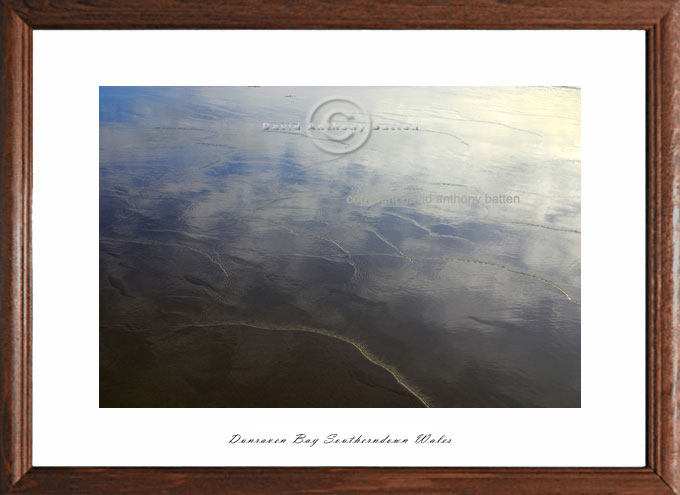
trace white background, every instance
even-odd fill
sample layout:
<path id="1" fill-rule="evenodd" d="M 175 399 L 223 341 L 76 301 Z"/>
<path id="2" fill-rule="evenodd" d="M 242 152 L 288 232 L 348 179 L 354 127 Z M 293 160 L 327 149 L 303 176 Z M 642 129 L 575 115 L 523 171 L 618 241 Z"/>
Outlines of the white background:
<path id="1" fill-rule="evenodd" d="M 645 39 L 643 31 L 365 31 L 275 32 L 231 31 L 102 32 L 36 31 L 34 35 L 34 432 L 33 465 L 123 466 L 142 465 L 214 466 L 225 465 L 538 466 L 644 466 L 645 450 Z M 98 409 L 98 89 L 99 85 L 565 85 L 582 87 L 583 146 L 582 175 L 582 409 Z M 287 437 L 301 433 L 324 438 L 327 434 L 405 437 L 423 433 L 448 434 L 454 441 L 447 445 L 393 445 L 305 446 L 292 444 L 235 446 L 228 444 L 229 435 Z"/>

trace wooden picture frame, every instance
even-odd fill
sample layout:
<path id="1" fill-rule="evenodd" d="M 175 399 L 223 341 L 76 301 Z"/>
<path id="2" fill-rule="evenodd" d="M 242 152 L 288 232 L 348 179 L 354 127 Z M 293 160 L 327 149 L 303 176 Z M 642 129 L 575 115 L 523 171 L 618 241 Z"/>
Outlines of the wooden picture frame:
<path id="1" fill-rule="evenodd" d="M 59 493 L 88 494 L 216 494 L 382 493 L 549 494 L 661 494 L 680 493 L 680 237 L 677 212 L 680 207 L 680 0 L 435 0 L 427 2 L 345 0 L 341 2 L 303 1 L 272 3 L 249 0 L 230 2 L 191 0 L 63 0 L 56 2 L 16 0 L 0 0 L 0 314 L 2 335 L 0 493 L 44 494 Z M 647 426 L 647 466 L 633 469 L 460 468 L 33 468 L 31 458 L 31 317 L 32 35 L 33 29 L 208 29 L 337 28 L 341 29 L 641 29 L 647 32 Z"/>

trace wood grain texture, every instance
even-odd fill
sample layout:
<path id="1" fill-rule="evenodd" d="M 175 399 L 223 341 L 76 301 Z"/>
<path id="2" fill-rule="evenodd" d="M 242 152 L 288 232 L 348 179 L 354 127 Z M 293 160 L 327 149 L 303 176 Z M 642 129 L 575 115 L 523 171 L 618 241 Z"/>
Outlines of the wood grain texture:
<path id="1" fill-rule="evenodd" d="M 0 314 L 2 353 L 0 391 L 2 398 L 0 456 L 0 493 L 45 494 L 235 494 L 366 494 L 409 493 L 485 495 L 490 494 L 680 494 L 680 133 L 680 0 L 459 0 L 407 1 L 397 0 L 287 1 L 271 4 L 255 0 L 242 0 L 234 2 L 187 0 L 0 0 Z M 640 469 L 423 469 L 325 468 L 125 469 L 31 468 L 31 384 L 30 380 L 31 334 L 30 200 L 31 192 L 31 28 L 119 29 L 160 28 L 329 28 L 336 29 L 473 28 L 642 28 L 648 32 L 648 415 L 648 467 Z"/>
<path id="2" fill-rule="evenodd" d="M 661 393 L 661 344 L 662 287 L 661 282 L 662 252 L 661 219 L 662 203 L 660 191 L 661 187 L 661 76 L 661 59 L 659 47 L 661 42 L 660 25 L 655 25 L 647 34 L 647 105 L 648 109 L 647 120 L 647 236 L 647 282 L 648 370 L 647 397 L 648 404 L 647 419 L 647 460 L 650 467 L 657 469 L 660 463 L 661 406 L 657 399 Z"/>
<path id="3" fill-rule="evenodd" d="M 139 495 L 143 494 L 166 495 L 184 494 L 277 495 L 332 494 L 359 495 L 456 494 L 473 495 L 523 495 L 527 494 L 556 495 L 574 494 L 583 495 L 670 495 L 670 490 L 658 476 L 649 469 L 628 470 L 524 469 L 451 469 L 297 468 L 166 469 L 69 469 L 35 468 L 15 488 L 11 493 L 49 495 L 66 493 L 75 495 L 110 494 Z"/>
<path id="4" fill-rule="evenodd" d="M 657 399 L 660 405 L 658 445 L 659 455 L 658 472 L 676 493 L 680 492 L 680 276 L 680 2 L 675 2 L 672 9 L 663 17 L 660 28 L 661 38 L 661 166 L 661 229 L 661 258 L 660 277 L 662 306 L 660 310 L 661 326 L 659 379 L 660 383 L 660 395 Z"/>
<path id="5" fill-rule="evenodd" d="M 0 391 L 3 406 L 0 412 L 0 423 L 2 427 L 2 449 L 0 453 L 0 487 L 16 482 L 30 467 L 31 424 L 30 397 L 30 315 L 30 216 L 31 146 L 30 139 L 31 35 L 31 31 L 14 12 L 0 5 L 0 165 L 0 326 L 0 340 L 2 347 L 2 375 L 0 379 Z"/>
<path id="6" fill-rule="evenodd" d="M 643 28 L 655 23 L 669 10 L 672 0 L 409 0 L 376 0 L 370 1 L 348 0 L 293 0 L 274 2 L 259 0 L 226 1 L 222 0 L 60 0 L 6 0 L 8 4 L 22 16 L 32 28 L 69 29 L 144 29 L 148 28 L 185 29 L 286 29 L 290 28 L 303 29 L 385 29 L 426 28 L 430 29 L 565 28 L 603 28 L 610 27 Z"/>

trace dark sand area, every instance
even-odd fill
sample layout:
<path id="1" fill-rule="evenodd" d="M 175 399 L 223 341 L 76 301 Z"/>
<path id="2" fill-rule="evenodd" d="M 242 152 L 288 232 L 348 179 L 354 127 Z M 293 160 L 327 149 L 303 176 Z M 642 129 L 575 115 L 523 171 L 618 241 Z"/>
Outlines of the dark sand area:
<path id="1" fill-rule="evenodd" d="M 215 326 L 134 332 L 102 328 L 100 332 L 101 345 L 100 362 L 100 407 L 297 407 L 301 404 L 311 407 L 424 407 L 423 403 L 399 383 L 391 373 L 368 359 L 353 344 L 331 337 L 304 331 L 260 329 L 248 326 Z"/>

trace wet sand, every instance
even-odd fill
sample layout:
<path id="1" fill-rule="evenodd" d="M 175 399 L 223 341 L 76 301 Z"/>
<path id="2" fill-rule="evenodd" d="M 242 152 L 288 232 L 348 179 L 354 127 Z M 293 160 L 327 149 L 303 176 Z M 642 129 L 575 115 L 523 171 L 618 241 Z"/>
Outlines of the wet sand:
<path id="1" fill-rule="evenodd" d="M 266 407 L 298 407 L 302 403 L 307 407 L 425 407 L 421 400 L 405 387 L 387 370 L 369 359 L 350 343 L 316 333 L 300 330 L 272 330 L 236 324 L 132 332 L 114 328 L 101 330 L 102 359 L 100 391 L 105 400 L 100 407 Z"/>
<path id="2" fill-rule="evenodd" d="M 556 88 L 257 88 L 101 88 L 100 100 L 100 407 L 580 407 L 580 94 L 576 89 Z M 330 91 L 360 100 L 370 109 L 377 124 L 416 123 L 419 131 L 375 131 L 361 149 L 345 155 L 328 156 L 306 136 L 262 131 L 262 122 L 304 119 L 310 107 Z M 399 204 L 379 199 L 397 196 L 422 199 Z M 486 201 L 486 196 L 518 201 Z"/>

